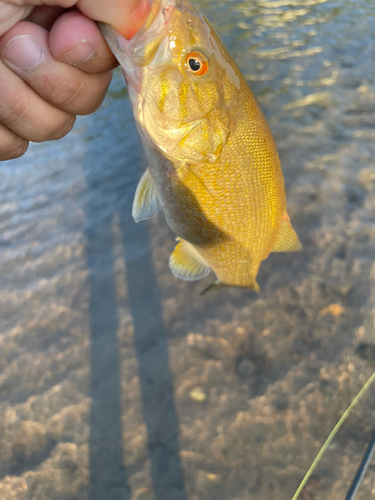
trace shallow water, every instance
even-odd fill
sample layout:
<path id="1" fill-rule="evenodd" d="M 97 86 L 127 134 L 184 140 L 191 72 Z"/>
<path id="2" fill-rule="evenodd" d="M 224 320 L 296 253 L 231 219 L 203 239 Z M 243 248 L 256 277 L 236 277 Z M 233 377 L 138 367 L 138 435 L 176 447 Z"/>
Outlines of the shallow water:
<path id="1" fill-rule="evenodd" d="M 175 279 L 168 269 L 168 256 L 176 243 L 161 214 L 149 223 L 134 224 L 130 216 L 133 193 L 145 163 L 120 73 L 116 74 L 104 106 L 94 115 L 79 119 L 73 132 L 61 141 L 31 146 L 26 157 L 0 165 L 0 430 L 0 497 L 4 500 L 167 500 L 289 500 L 326 437 L 374 368 L 375 146 L 375 5 L 369 1 L 279 0 L 225 1 L 203 0 L 197 3 L 218 31 L 258 97 L 275 137 L 284 171 L 290 216 L 305 249 L 299 254 L 273 254 L 262 265 L 259 275 L 260 293 L 230 289 L 200 297 L 199 293 L 213 278 L 191 284 Z M 343 499 L 374 427 L 374 391 L 373 387 L 337 436 L 302 495 L 303 500 Z M 375 498 L 375 465 L 371 467 L 356 499 Z"/>

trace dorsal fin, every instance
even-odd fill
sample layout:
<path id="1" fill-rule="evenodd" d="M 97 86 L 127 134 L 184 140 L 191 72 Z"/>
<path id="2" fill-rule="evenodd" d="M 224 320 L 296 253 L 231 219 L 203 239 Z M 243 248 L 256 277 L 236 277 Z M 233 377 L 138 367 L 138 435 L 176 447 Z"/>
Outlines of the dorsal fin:
<path id="1" fill-rule="evenodd" d="M 180 240 L 170 257 L 169 262 L 169 266 L 173 274 L 178 278 L 189 281 L 198 280 L 209 274 L 210 268 L 204 260 L 195 249 L 193 245 L 182 239 L 177 238 Z"/>
<path id="2" fill-rule="evenodd" d="M 147 168 L 140 180 L 137 187 L 133 204 L 132 213 L 133 219 L 137 222 L 155 217 L 161 209 L 157 196 L 156 184 L 148 168 Z"/>
<path id="3" fill-rule="evenodd" d="M 284 220 L 281 224 L 276 239 L 274 247 L 272 251 L 275 252 L 286 252 L 301 251 L 302 247 L 297 235 L 293 229 L 291 224 L 288 220 Z"/>

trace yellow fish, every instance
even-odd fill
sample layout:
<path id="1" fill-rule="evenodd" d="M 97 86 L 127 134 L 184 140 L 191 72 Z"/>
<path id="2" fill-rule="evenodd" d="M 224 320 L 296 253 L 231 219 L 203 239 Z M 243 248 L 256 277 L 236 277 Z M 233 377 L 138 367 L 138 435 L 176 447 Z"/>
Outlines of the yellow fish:
<path id="1" fill-rule="evenodd" d="M 232 286 L 245 287 L 258 291 L 256 277 L 260 263 L 272 252 L 297 251 L 301 249 L 301 245 L 291 225 L 287 211 L 283 177 L 274 140 L 266 120 L 250 88 L 227 50 L 204 16 L 186 0 L 159 0 L 153 2 L 149 16 L 144 26 L 131 40 L 127 40 L 107 25 L 100 26 L 103 35 L 123 69 L 136 123 L 148 161 L 148 167 L 138 185 L 133 206 L 133 216 L 136 222 L 153 217 L 162 209 L 168 224 L 178 237 L 178 243 L 170 258 L 169 265 L 174 275 L 185 280 L 201 279 L 213 270 L 217 277 L 216 286 Z"/>

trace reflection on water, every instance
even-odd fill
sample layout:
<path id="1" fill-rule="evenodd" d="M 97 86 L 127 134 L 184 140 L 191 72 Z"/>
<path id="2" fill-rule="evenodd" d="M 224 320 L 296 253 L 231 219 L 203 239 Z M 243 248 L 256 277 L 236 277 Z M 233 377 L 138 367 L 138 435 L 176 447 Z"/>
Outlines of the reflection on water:
<path id="1" fill-rule="evenodd" d="M 262 264 L 259 275 L 260 294 L 230 289 L 202 297 L 198 296 L 205 283 L 185 283 L 174 278 L 166 265 L 175 240 L 161 216 L 148 223 L 133 224 L 130 214 L 133 193 L 145 164 L 120 73 L 116 75 L 105 104 L 97 114 L 79 120 L 72 134 L 60 142 L 32 146 L 26 157 L 0 165 L 0 324 L 0 498 L 51 500 L 82 499 L 285 499 L 291 497 L 323 440 L 374 367 L 373 331 L 375 234 L 375 179 L 374 154 L 375 88 L 374 3 L 364 0 L 336 2 L 327 0 L 263 0 L 218 2 L 202 0 L 199 5 L 223 38 L 258 97 L 276 138 L 285 176 L 289 213 L 305 248 L 301 254 L 275 254 Z M 366 397 L 340 433 L 305 490 L 305 499 L 343 499 L 373 428 L 374 398 Z M 375 493 L 371 470 L 356 498 L 369 500 Z"/>

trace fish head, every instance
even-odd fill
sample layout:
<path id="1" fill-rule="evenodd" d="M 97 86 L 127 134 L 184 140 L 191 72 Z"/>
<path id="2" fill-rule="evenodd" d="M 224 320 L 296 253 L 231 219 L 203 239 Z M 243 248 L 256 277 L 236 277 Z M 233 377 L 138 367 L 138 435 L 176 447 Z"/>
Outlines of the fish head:
<path id="1" fill-rule="evenodd" d="M 107 25 L 101 25 L 101 31 L 123 70 L 138 127 L 142 134 L 171 159 L 186 162 L 216 162 L 229 136 L 232 104 L 240 95 L 243 84 L 243 79 L 236 65 L 220 40 L 204 16 L 186 0 L 156 0 L 152 5 L 150 14 L 145 24 L 131 40 L 127 40 Z"/>

